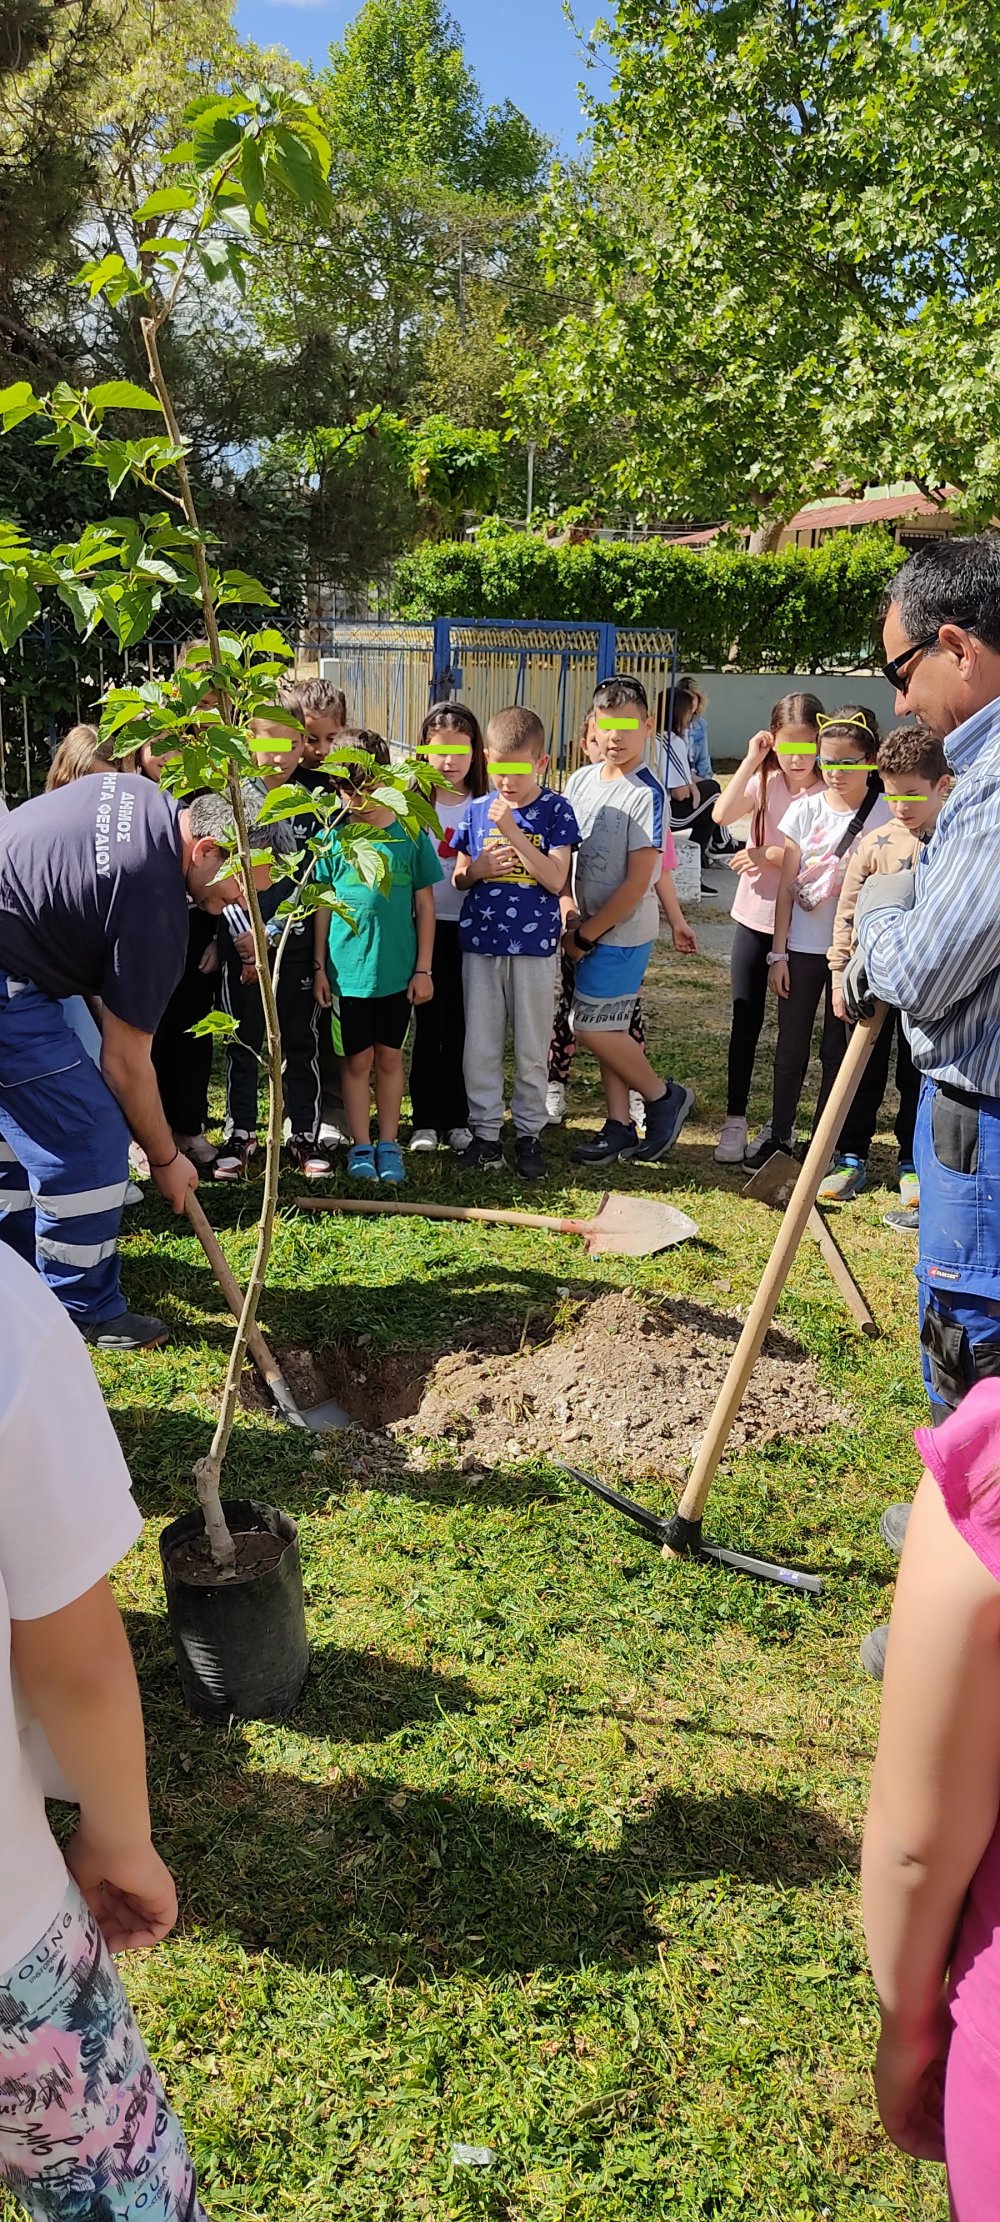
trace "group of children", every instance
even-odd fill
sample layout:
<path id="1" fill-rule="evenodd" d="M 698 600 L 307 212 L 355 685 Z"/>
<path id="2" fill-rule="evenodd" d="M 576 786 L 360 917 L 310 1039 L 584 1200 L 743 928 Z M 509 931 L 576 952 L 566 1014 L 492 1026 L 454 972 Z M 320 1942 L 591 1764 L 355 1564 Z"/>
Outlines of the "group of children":
<path id="1" fill-rule="evenodd" d="M 714 806 L 716 820 L 727 826 L 750 814 L 749 840 L 731 861 L 738 878 L 731 959 L 733 1011 L 728 1060 L 727 1112 L 715 1152 L 717 1162 L 759 1169 L 776 1150 L 791 1151 L 818 1008 L 823 1005 L 817 1120 L 826 1104 L 850 1038 L 841 982 L 852 951 L 854 911 L 860 887 L 869 874 L 909 868 L 932 833 L 951 784 L 942 743 L 919 725 L 899 726 L 882 739 L 872 711 L 852 705 L 829 716 L 813 693 L 785 695 L 774 707 L 769 728 L 755 734 L 741 764 Z M 886 1221 L 904 1233 L 915 1229 L 919 1199 L 912 1144 L 919 1086 L 901 1022 L 884 1024 L 840 1133 L 835 1159 L 819 1192 L 821 1200 L 847 1202 L 865 1187 L 867 1160 L 895 1049 L 899 1106 L 896 1119 L 900 1207 Z M 770 1120 L 752 1145 L 748 1140 L 747 1107 L 769 988 L 779 1000 Z"/>
<path id="2" fill-rule="evenodd" d="M 599 1132 L 576 1146 L 573 1161 L 597 1166 L 666 1156 L 692 1107 L 692 1092 L 656 1072 L 647 1055 L 641 989 L 662 916 L 680 953 L 698 948 L 675 893 L 673 825 L 690 831 L 708 861 L 710 826 L 736 877 L 727 1111 L 715 1152 L 718 1163 L 758 1169 L 776 1149 L 791 1150 L 817 1013 L 822 1004 L 820 1116 L 850 1038 L 839 981 L 851 954 L 854 901 L 866 875 L 908 866 L 931 833 L 950 784 L 942 745 L 920 727 L 900 727 L 881 740 L 873 712 L 859 705 L 828 715 L 811 692 L 783 696 L 725 788 L 693 769 L 685 736 L 703 703 L 691 686 L 677 687 L 668 734 L 656 733 L 642 682 L 619 674 L 597 685 L 581 738 L 581 763 L 561 793 L 547 783 L 546 731 L 529 707 L 498 710 L 483 735 L 473 710 L 458 701 L 436 705 L 421 724 L 416 753 L 429 764 L 437 833 L 410 838 L 389 806 L 372 798 L 372 767 L 391 763 L 383 736 L 348 725 L 344 693 L 323 678 L 280 682 L 279 717 L 253 723 L 259 773 L 246 792 L 252 814 L 279 784 L 305 791 L 301 809 L 274 831 L 288 858 L 311 853 L 310 876 L 335 902 L 296 919 L 287 935 L 277 979 L 290 1159 L 307 1179 L 324 1179 L 342 1142 L 349 1179 L 399 1186 L 407 1175 L 399 1134 L 410 1035 L 411 1152 L 450 1148 L 461 1170 L 503 1165 L 504 1055 L 512 1045 L 514 1166 L 522 1181 L 544 1177 L 542 1133 L 565 1117 L 567 1076 L 578 1043 L 599 1063 L 606 1115 Z M 239 1179 L 257 1151 L 257 1109 L 264 1020 L 248 915 L 233 905 L 218 922 L 192 909 L 187 967 L 153 1043 L 160 1093 L 179 1147 L 219 1180 Z M 845 1202 L 860 1191 L 895 1044 L 900 1204 L 889 1223 L 911 1229 L 919 1202 L 912 1153 L 918 1084 L 901 1024 L 884 1026 L 847 1117 L 820 1198 Z M 226 1046 L 226 1127 L 218 1150 L 206 1138 L 212 1042 L 189 1031 L 218 999 L 237 1026 Z M 752 1144 L 746 1111 L 769 989 L 779 1001 L 770 1120 Z M 94 728 L 76 727 L 56 753 L 48 784 L 60 785 L 108 760 Z M 337 829 L 361 823 L 386 867 L 376 888 L 360 873 Z M 272 954 L 293 880 L 277 874 L 262 904 Z M 146 747 L 132 768 L 158 779 L 167 760 Z M 738 847 L 729 830 L 749 817 L 749 837 Z"/>

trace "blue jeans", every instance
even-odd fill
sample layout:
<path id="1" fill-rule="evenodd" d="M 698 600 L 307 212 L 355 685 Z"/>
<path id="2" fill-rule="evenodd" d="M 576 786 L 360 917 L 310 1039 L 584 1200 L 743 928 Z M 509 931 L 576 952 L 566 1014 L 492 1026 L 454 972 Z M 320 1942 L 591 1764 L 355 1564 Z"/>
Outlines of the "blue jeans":
<path id="1" fill-rule="evenodd" d="M 91 1325 L 116 1317 L 124 1308 L 119 1281 L 117 1238 L 128 1181 L 129 1133 L 122 1111 L 57 1000 L 0 972 L 0 1237 L 34 1265 L 77 1323 Z"/>
<path id="2" fill-rule="evenodd" d="M 921 1092 L 915 1136 L 915 1160 L 920 1182 L 919 1252 L 917 1270 L 923 1376 L 936 1422 L 946 1417 L 978 1379 L 1000 1374 L 1000 1099 L 967 1099 L 926 1079 Z"/>

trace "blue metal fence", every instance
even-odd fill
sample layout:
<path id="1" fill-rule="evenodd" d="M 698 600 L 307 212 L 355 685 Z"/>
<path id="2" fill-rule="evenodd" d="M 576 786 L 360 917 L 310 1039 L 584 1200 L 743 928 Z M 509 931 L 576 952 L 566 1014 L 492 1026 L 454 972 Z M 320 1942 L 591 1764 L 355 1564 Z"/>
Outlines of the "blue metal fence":
<path id="1" fill-rule="evenodd" d="M 673 629 L 618 628 L 608 623 L 459 619 L 438 619 L 432 624 L 341 622 L 315 645 L 321 671 L 344 687 L 351 720 L 381 730 L 397 751 L 412 749 L 420 722 L 431 702 L 462 698 L 484 724 L 497 708 L 525 702 L 536 710 L 547 730 L 553 776 L 560 782 L 577 762 L 579 736 L 595 685 L 617 669 L 642 677 L 658 726 L 669 725 L 677 659 L 677 635 Z"/>

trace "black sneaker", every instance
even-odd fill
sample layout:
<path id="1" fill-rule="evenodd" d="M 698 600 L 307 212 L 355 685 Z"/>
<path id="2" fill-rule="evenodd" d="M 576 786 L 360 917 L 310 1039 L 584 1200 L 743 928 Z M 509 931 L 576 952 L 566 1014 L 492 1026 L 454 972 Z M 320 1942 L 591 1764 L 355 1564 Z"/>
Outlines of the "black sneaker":
<path id="1" fill-rule="evenodd" d="M 523 1180 L 532 1181 L 544 1178 L 547 1170 L 544 1155 L 538 1137 L 524 1134 L 516 1136 L 515 1147 L 515 1165 L 517 1173 Z"/>
<path id="2" fill-rule="evenodd" d="M 663 1097 L 647 1103 L 645 1132 L 642 1141 L 624 1153 L 632 1162 L 647 1162 L 662 1159 L 672 1147 L 693 1107 L 695 1099 L 693 1091 L 670 1079 Z"/>
<path id="3" fill-rule="evenodd" d="M 457 1164 L 462 1170 L 471 1171 L 483 1170 L 500 1167 L 505 1163 L 499 1140 L 475 1136 L 467 1148 L 457 1155 Z"/>
<path id="4" fill-rule="evenodd" d="M 164 1345 L 170 1338 L 170 1331 L 166 1324 L 156 1317 L 137 1315 L 124 1311 L 111 1319 L 92 1323 L 78 1322 L 83 1338 L 94 1347 L 107 1352 L 125 1352 Z"/>
<path id="5" fill-rule="evenodd" d="M 883 1224 L 898 1234 L 916 1239 L 919 1234 L 919 1209 L 906 1210 L 899 1209 L 883 1214 Z"/>
<path id="6" fill-rule="evenodd" d="M 707 854 L 709 859 L 731 857 L 737 853 L 741 845 L 724 828 L 720 828 L 716 834 L 709 841 Z"/>
<path id="7" fill-rule="evenodd" d="M 598 1134 L 589 1141 L 580 1144 L 572 1151 L 572 1162 L 582 1164 L 605 1165 L 632 1154 L 638 1142 L 637 1130 L 632 1122 L 624 1123 L 608 1119 Z"/>
<path id="8" fill-rule="evenodd" d="M 791 1140 L 783 1140 L 769 1135 L 762 1137 L 755 1147 L 745 1153 L 743 1163 L 746 1170 L 753 1173 L 763 1168 L 776 1153 L 795 1155 L 795 1149 Z"/>

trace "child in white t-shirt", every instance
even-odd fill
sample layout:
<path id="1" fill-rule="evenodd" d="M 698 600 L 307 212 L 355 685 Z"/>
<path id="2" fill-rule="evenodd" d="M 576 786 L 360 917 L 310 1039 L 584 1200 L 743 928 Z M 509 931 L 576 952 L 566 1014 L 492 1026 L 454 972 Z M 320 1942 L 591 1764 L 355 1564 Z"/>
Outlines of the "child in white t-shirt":
<path id="1" fill-rule="evenodd" d="M 849 1030 L 834 1012 L 828 955 L 839 897 L 849 861 L 863 832 L 888 823 L 891 816 L 874 762 L 881 735 L 874 714 L 864 706 L 849 706 L 830 717 L 818 716 L 822 791 L 795 800 L 780 823 L 784 854 L 776 900 L 772 950 L 769 959 L 770 987 L 780 1000 L 770 1130 L 744 1161 L 754 1171 L 777 1150 L 791 1148 L 797 1110 L 808 1064 L 817 1008 L 825 1002 L 821 1049 L 822 1081 L 814 1117 L 820 1117 L 846 1050 Z M 841 1147 L 850 1152 L 850 1113 L 841 1134 Z"/>
<path id="2" fill-rule="evenodd" d="M 421 725 L 417 754 L 428 758 L 437 776 L 431 798 L 442 830 L 436 845 L 444 876 L 433 888 L 436 921 L 432 963 L 434 998 L 416 1008 L 409 1081 L 412 1115 L 411 1151 L 432 1152 L 441 1141 L 460 1153 L 472 1142 L 463 1069 L 465 1030 L 462 951 L 459 943 L 459 920 L 464 897 L 453 885 L 456 859 L 455 836 L 472 800 L 486 795 L 489 785 L 482 732 L 473 711 L 460 702 L 435 705 Z"/>
<path id="3" fill-rule="evenodd" d="M 110 1953 L 154 1944 L 168 1933 L 178 1913 L 174 1883 L 151 1842 L 140 1700 L 128 1642 L 106 1575 L 142 1530 L 128 1475 L 83 1343 L 68 1316 L 36 1274 L 8 1248 L 0 1247 L 0 2081 L 0 2177 L 36 2216 L 63 2214 L 67 2181 L 72 2183 L 76 2213 L 113 2218 L 141 2212 L 153 2222 L 205 2222 L 181 2128 L 146 2053 Z M 62 1853 L 50 1832 L 45 1811 L 45 1792 L 79 1803 L 79 1824 Z"/>

